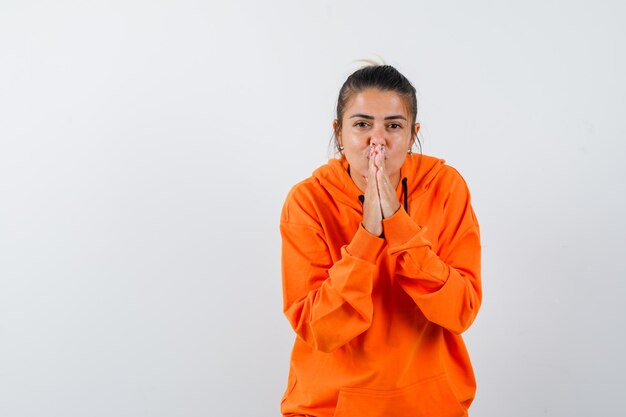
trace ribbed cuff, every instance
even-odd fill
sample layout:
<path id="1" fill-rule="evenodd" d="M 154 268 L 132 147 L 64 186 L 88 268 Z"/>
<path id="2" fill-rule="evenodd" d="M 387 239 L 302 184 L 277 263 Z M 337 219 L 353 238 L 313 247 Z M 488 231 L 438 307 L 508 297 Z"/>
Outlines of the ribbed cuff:
<path id="1" fill-rule="evenodd" d="M 370 234 L 361 224 L 359 227 L 352 240 L 347 246 L 346 249 L 349 254 L 371 263 L 376 263 L 377 258 L 381 253 L 385 245 L 385 240 Z"/>

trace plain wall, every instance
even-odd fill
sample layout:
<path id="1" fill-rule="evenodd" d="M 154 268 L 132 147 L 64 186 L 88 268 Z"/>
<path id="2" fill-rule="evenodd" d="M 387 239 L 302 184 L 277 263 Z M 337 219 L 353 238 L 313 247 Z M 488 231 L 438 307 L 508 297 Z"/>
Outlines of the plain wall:
<path id="1" fill-rule="evenodd" d="M 181 1 L 1 1 L 0 6 L 0 413 L 3 417 L 50 416 L 278 416 L 294 334 L 282 314 L 278 216 L 288 189 L 327 160 L 336 94 L 346 76 L 361 65 L 353 60 L 382 58 L 402 71 L 417 86 L 424 153 L 445 158 L 468 182 L 482 231 L 484 304 L 476 322 L 465 336 L 479 384 L 472 417 L 500 417 L 617 415 L 622 411 L 626 344 L 625 190 L 626 90 L 626 7 L 619 1 L 426 2 L 322 1 L 233 2 Z"/>

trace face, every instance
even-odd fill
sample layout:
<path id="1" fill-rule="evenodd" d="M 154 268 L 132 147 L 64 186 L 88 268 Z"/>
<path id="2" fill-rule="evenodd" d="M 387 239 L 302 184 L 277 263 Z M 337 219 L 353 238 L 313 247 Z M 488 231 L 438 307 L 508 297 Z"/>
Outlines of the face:
<path id="1" fill-rule="evenodd" d="M 358 186 L 363 189 L 363 185 L 368 174 L 368 168 L 370 145 L 383 145 L 386 150 L 385 168 L 388 175 L 393 184 L 398 184 L 400 173 L 400 169 L 405 160 L 408 151 L 413 144 L 415 135 L 419 129 L 419 124 L 411 125 L 411 120 L 403 98 L 395 92 L 372 89 L 367 89 L 355 95 L 350 99 L 345 108 L 341 129 L 337 134 L 338 144 L 344 148 L 343 153 L 350 166 L 350 175 Z M 337 127 L 337 120 L 333 125 Z"/>

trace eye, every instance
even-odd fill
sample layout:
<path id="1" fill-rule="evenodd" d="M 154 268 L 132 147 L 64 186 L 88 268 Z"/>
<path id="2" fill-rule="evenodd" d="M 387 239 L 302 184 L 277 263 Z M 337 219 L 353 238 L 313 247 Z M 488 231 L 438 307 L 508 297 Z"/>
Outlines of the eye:
<path id="1" fill-rule="evenodd" d="M 369 126 L 369 123 L 364 121 L 358 121 L 353 125 L 356 127 L 360 127 L 360 128 Z"/>
<path id="2" fill-rule="evenodd" d="M 398 129 L 402 128 L 402 125 L 397 123 L 390 123 L 388 126 L 388 128 L 393 129 Z"/>

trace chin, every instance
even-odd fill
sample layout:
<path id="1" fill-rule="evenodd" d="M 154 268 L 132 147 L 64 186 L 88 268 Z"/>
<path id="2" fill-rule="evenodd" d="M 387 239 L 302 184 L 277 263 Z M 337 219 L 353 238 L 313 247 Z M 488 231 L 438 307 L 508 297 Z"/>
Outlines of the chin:
<path id="1" fill-rule="evenodd" d="M 350 171 L 351 171 L 351 175 L 356 181 L 357 177 L 359 179 L 365 180 L 367 178 L 368 174 L 368 170 L 358 169 L 353 169 L 356 167 L 351 166 Z M 356 174 L 356 177 L 353 175 Z"/>

